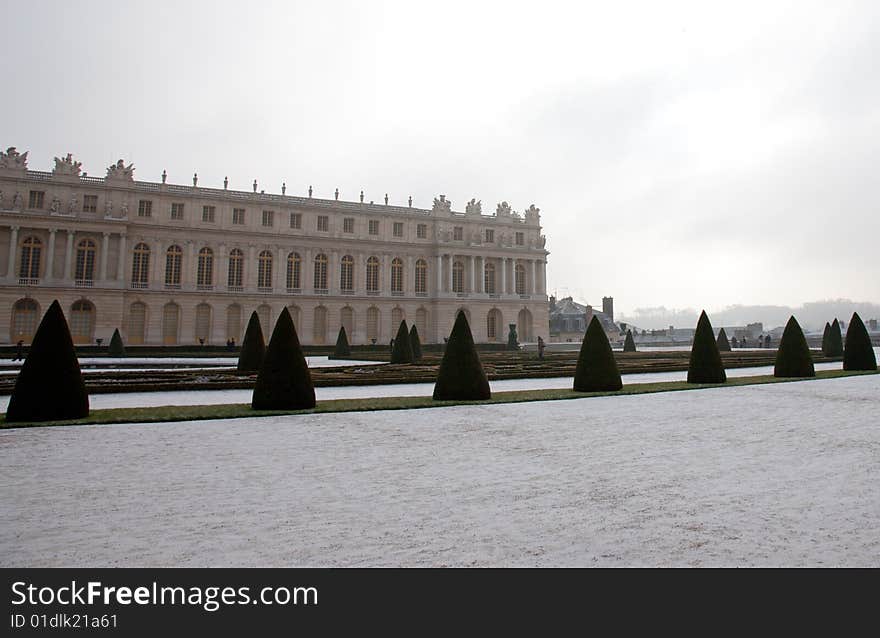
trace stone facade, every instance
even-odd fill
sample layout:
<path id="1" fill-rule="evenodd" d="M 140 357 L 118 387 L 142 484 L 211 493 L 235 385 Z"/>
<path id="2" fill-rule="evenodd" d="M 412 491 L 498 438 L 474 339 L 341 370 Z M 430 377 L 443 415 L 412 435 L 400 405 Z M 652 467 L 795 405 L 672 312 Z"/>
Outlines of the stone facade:
<path id="1" fill-rule="evenodd" d="M 127 344 L 224 344 L 230 337 L 240 344 L 250 312 L 258 310 L 267 337 L 282 307 L 290 307 L 302 344 L 332 344 L 343 323 L 353 344 L 389 343 L 401 319 L 417 323 L 423 343 L 439 343 L 449 334 L 458 308 L 467 311 L 476 342 L 505 342 L 508 324 L 516 323 L 521 342 L 547 336 L 548 320 L 545 269 L 548 252 L 540 228 L 540 210 L 532 206 L 519 215 L 503 201 L 492 216 L 482 214 L 481 204 L 472 199 L 464 213 L 454 211 L 450 201 L 439 195 L 431 209 L 381 204 L 312 198 L 274 194 L 234 191 L 199 186 L 196 174 L 190 186 L 161 183 L 134 181 L 135 167 L 120 160 L 100 178 L 84 176 L 71 155 L 56 159 L 52 172 L 28 170 L 26 156 L 11 148 L 0 154 L 0 299 L 6 311 L 0 314 L 0 342 L 29 341 L 43 312 L 54 298 L 61 302 L 77 343 L 108 342 L 116 327 Z"/>

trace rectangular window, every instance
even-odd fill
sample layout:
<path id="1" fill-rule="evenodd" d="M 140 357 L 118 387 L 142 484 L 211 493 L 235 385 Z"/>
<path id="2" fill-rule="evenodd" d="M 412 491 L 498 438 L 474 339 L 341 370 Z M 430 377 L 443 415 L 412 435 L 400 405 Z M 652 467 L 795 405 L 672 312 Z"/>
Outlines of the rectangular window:
<path id="1" fill-rule="evenodd" d="M 402 222 L 394 222 L 393 227 L 393 236 L 395 237 L 402 238 L 404 233 L 403 224 Z"/>
<path id="2" fill-rule="evenodd" d="M 369 220 L 369 227 L 368 227 L 370 235 L 379 235 L 379 220 Z"/>
<path id="3" fill-rule="evenodd" d="M 184 216 L 184 203 L 171 203 L 171 214 L 170 216 L 172 220 L 183 220 Z"/>
<path id="4" fill-rule="evenodd" d="M 486 229 L 485 232 L 485 242 L 488 243 L 494 243 L 494 230 L 490 229 Z"/>
<path id="5" fill-rule="evenodd" d="M 344 218 L 343 223 L 343 232 L 348 233 L 354 233 L 354 218 Z"/>
<path id="6" fill-rule="evenodd" d="M 268 210 L 262 210 L 262 226 L 267 227 L 272 227 L 274 224 L 274 211 Z"/>
<path id="7" fill-rule="evenodd" d="M 138 217 L 152 217 L 152 200 L 140 200 L 138 207 Z"/>
<path id="8" fill-rule="evenodd" d="M 516 232 L 515 237 L 515 243 L 520 246 L 524 245 L 524 233 L 522 232 Z"/>
<path id="9" fill-rule="evenodd" d="M 324 215 L 318 215 L 317 218 L 317 230 L 323 232 L 327 232 L 329 229 L 329 217 Z"/>
<path id="10" fill-rule="evenodd" d="M 463 227 L 455 226 L 453 229 L 453 240 L 458 241 L 463 241 Z"/>
<path id="11" fill-rule="evenodd" d="M 417 224 L 417 238 L 422 239 L 427 239 L 427 224 Z"/>
<path id="12" fill-rule="evenodd" d="M 245 225 L 245 209 L 239 208 L 234 208 L 232 214 L 232 221 L 233 225 Z"/>
<path id="13" fill-rule="evenodd" d="M 203 222 L 214 223 L 216 210 L 214 206 L 203 206 L 203 214 L 202 218 Z"/>
<path id="14" fill-rule="evenodd" d="M 83 212 L 97 212 L 97 203 L 98 197 L 95 195 L 84 195 L 83 200 Z M 151 204 L 151 201 L 146 203 Z"/>
<path id="15" fill-rule="evenodd" d="M 33 209 L 42 209 L 44 202 L 44 191 L 30 191 L 29 196 L 29 203 L 28 208 Z"/>
<path id="16" fill-rule="evenodd" d="M 290 228 L 297 229 L 301 228 L 301 213 L 290 213 Z"/>

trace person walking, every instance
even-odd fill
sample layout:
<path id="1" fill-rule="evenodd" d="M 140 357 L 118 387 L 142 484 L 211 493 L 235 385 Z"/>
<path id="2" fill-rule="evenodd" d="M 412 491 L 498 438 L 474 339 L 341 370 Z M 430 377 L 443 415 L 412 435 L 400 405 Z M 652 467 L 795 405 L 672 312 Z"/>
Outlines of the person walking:
<path id="1" fill-rule="evenodd" d="M 537 341 L 538 359 L 542 361 L 543 357 L 545 348 L 545 344 L 542 337 L 538 336 Z"/>
<path id="2" fill-rule="evenodd" d="M 11 361 L 24 360 L 23 353 L 23 340 L 19 340 L 17 343 L 17 348 L 15 356 Z"/>

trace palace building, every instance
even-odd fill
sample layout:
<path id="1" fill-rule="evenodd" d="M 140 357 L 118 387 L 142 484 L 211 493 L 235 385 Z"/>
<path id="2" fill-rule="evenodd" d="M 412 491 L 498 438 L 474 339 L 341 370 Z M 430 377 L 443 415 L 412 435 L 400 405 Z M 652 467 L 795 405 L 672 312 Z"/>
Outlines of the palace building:
<path id="1" fill-rule="evenodd" d="M 492 215 L 483 215 L 480 201 L 471 200 L 464 212 L 453 211 L 450 201 L 440 194 L 430 210 L 396 205 L 365 203 L 330 199 L 293 196 L 260 192 L 255 180 L 252 193 L 231 190 L 201 187 L 195 174 L 190 185 L 167 184 L 164 171 L 160 183 L 134 181 L 134 167 L 119 160 L 101 178 L 86 176 L 71 155 L 56 159 L 52 172 L 29 170 L 27 154 L 12 148 L 0 153 L 0 301 L 0 342 L 30 341 L 44 312 L 55 298 L 63 305 L 75 343 L 107 342 L 118 327 L 126 344 L 224 344 L 230 338 L 240 344 L 250 312 L 257 311 L 267 340 L 283 306 L 290 310 L 303 345 L 333 344 L 340 326 L 345 326 L 351 344 L 389 343 L 402 319 L 415 324 L 424 343 L 441 343 L 450 332 L 458 309 L 465 310 L 476 342 L 505 342 L 509 324 L 515 324 L 521 342 L 532 341 L 548 332 L 545 237 L 541 233 L 539 210 L 533 205 L 520 214 L 503 201 Z"/>

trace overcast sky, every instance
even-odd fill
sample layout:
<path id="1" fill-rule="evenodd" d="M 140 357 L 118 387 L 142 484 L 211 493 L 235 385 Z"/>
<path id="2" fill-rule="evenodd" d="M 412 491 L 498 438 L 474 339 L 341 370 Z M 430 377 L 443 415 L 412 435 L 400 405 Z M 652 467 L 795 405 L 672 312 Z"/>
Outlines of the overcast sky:
<path id="1" fill-rule="evenodd" d="M 58 2 L 2 0 L 4 19 L 0 145 L 30 151 L 30 168 L 51 170 L 53 156 L 72 152 L 89 174 L 103 176 L 105 167 L 120 157 L 135 163 L 137 179 L 158 181 L 164 168 L 171 182 L 188 184 L 197 170 L 201 185 L 248 189 L 255 177 L 265 191 L 304 194 L 311 183 L 317 196 L 356 199 L 360 190 L 379 203 L 387 191 L 392 202 L 429 207 L 435 195 L 445 193 L 459 211 L 474 196 L 488 213 L 503 199 L 520 211 L 533 203 L 540 207 L 549 251 L 548 288 L 599 306 L 603 295 L 614 295 L 617 310 L 657 306 L 717 309 L 730 304 L 790 304 L 829 298 L 880 301 L 878 242 L 880 231 L 880 2 L 527 2 L 253 2 L 214 0 L 210 2 Z"/>

